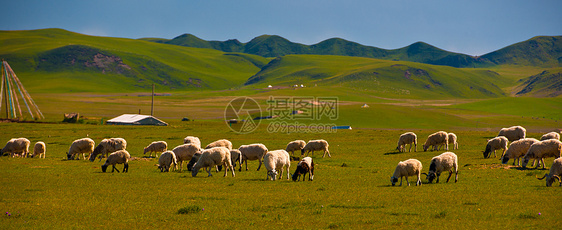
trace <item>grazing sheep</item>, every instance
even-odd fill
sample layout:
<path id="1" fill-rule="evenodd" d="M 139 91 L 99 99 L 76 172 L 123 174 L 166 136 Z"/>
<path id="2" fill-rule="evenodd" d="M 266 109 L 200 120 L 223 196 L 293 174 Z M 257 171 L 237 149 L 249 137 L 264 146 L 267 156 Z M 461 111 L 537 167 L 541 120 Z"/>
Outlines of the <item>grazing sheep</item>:
<path id="1" fill-rule="evenodd" d="M 176 156 L 177 162 L 179 165 L 179 171 L 181 172 L 183 169 L 183 161 L 187 162 L 192 159 L 193 155 L 196 153 L 201 151 L 200 147 L 195 144 L 184 144 L 176 147 L 172 150 Z"/>
<path id="2" fill-rule="evenodd" d="M 199 138 L 194 136 L 188 136 L 184 138 L 184 144 L 193 144 L 199 148 L 200 150 L 201 146 L 201 143 Z"/>
<path id="3" fill-rule="evenodd" d="M 517 160 L 517 165 L 520 165 L 520 158 L 524 156 L 525 155 L 532 144 L 539 142 L 540 141 L 534 138 L 525 138 L 512 142 L 509 146 L 502 158 L 502 163 L 506 165 L 510 158 L 511 159 L 515 159 L 513 160 L 513 164 L 514 166 Z"/>
<path id="4" fill-rule="evenodd" d="M 551 139 L 560 140 L 560 133 L 556 132 L 550 132 L 548 133 L 543 135 L 540 139 L 541 141 Z"/>
<path id="5" fill-rule="evenodd" d="M 328 142 L 322 139 L 318 139 L 320 140 L 310 140 L 301 151 L 301 156 L 305 156 L 304 155 L 306 152 L 308 157 L 308 152 L 311 152 L 311 156 L 313 156 L 314 151 L 318 151 L 323 150 L 324 152 L 323 156 L 322 157 L 324 158 L 326 154 L 327 153 L 329 157 L 331 157 L 330 153 L 328 149 L 329 145 Z"/>
<path id="6" fill-rule="evenodd" d="M 28 155 L 29 151 L 30 141 L 26 138 L 12 138 L 6 143 L 5 147 L 1 150 L 0 151 L 0 156 L 2 156 L 6 153 L 10 154 L 11 157 L 20 156 L 25 157 Z"/>
<path id="7" fill-rule="evenodd" d="M 448 144 L 452 144 L 453 146 L 453 150 L 458 149 L 458 145 L 457 138 L 456 134 L 452 133 L 448 133 Z"/>
<path id="8" fill-rule="evenodd" d="M 398 182 L 398 178 L 400 178 L 400 187 L 402 184 L 402 177 L 406 177 L 405 178 L 407 182 L 408 186 L 410 186 L 410 184 L 408 180 L 408 176 L 412 176 L 416 175 L 417 179 L 416 186 L 420 185 L 421 187 L 422 183 L 420 177 L 421 179 L 422 164 L 419 160 L 415 159 L 407 159 L 409 160 L 399 162 L 395 170 L 393 175 L 390 179 L 393 187 Z"/>
<path id="9" fill-rule="evenodd" d="M 436 177 L 436 183 L 439 183 L 439 177 L 443 171 L 449 171 L 449 176 L 446 182 L 448 182 L 452 175 L 454 170 L 455 176 L 455 184 L 458 180 L 458 162 L 457 155 L 452 152 L 446 152 L 434 157 L 433 157 L 430 164 L 429 173 L 425 174 L 429 183 L 431 183 Z"/>
<path id="10" fill-rule="evenodd" d="M 128 172 L 128 161 L 130 158 L 130 154 L 125 150 L 118 150 L 118 151 L 111 153 L 107 158 L 105 162 L 101 167 L 102 168 L 102 172 L 106 172 L 107 167 L 112 164 L 112 174 L 116 169 L 119 174 L 119 170 L 114 166 L 117 164 L 124 164 L 123 173 Z"/>
<path id="11" fill-rule="evenodd" d="M 398 145 L 396 149 L 400 152 L 405 152 L 405 148 L 408 143 L 410 146 L 409 151 L 407 152 L 411 152 L 412 144 L 415 146 L 414 151 L 417 152 L 417 136 L 415 133 L 411 132 L 408 132 L 401 135 L 400 135 L 397 146 Z"/>
<path id="12" fill-rule="evenodd" d="M 231 157 L 231 163 L 232 163 L 234 170 L 237 165 L 237 162 L 239 166 L 240 165 L 242 164 L 242 153 L 237 149 L 232 149 L 231 151 L 230 149 Z"/>
<path id="13" fill-rule="evenodd" d="M 262 163 L 262 161 L 264 156 L 268 151 L 267 147 L 263 144 L 257 143 L 258 144 L 242 145 L 237 149 L 241 152 L 242 158 L 239 169 L 239 171 L 241 171 L 242 163 L 244 163 L 245 161 L 246 171 L 248 170 L 247 163 L 248 160 L 257 160 L 259 161 L 259 165 L 257 169 L 258 172 L 261 167 Z"/>
<path id="14" fill-rule="evenodd" d="M 539 161 L 535 168 L 537 168 L 542 161 L 542 168 L 545 169 L 544 158 L 550 157 L 559 158 L 561 155 L 562 147 L 562 143 L 558 140 L 553 139 L 549 139 L 532 144 L 531 146 L 525 155 L 523 159 L 522 167 L 525 168 L 529 161 L 529 159 L 538 159 Z"/>
<path id="15" fill-rule="evenodd" d="M 233 146 L 231 142 L 230 141 L 225 139 L 221 139 L 211 143 L 206 146 L 205 149 L 209 149 L 215 147 L 224 147 L 230 150 L 232 150 L 232 146 Z"/>
<path id="16" fill-rule="evenodd" d="M 501 156 L 503 156 L 507 148 L 509 142 L 507 138 L 503 136 L 499 136 L 492 139 L 488 140 L 485 151 L 483 153 L 484 158 L 488 158 L 491 154 L 492 150 L 494 153 L 494 157 L 497 157 L 496 152 L 496 150 L 501 149 L 503 150 Z"/>
<path id="17" fill-rule="evenodd" d="M 167 151 L 167 143 L 164 141 L 156 141 L 154 142 L 153 142 L 146 147 L 144 149 L 143 155 L 147 153 L 149 153 L 149 157 L 153 156 L 152 155 L 152 153 L 155 153 L 155 158 L 159 152 L 160 153 Z"/>
<path id="18" fill-rule="evenodd" d="M 85 161 L 86 159 L 85 153 L 86 154 L 92 154 L 94 150 L 95 143 L 92 139 L 88 138 L 84 138 L 76 140 L 71 144 L 69 151 L 67 153 L 67 159 L 70 160 L 74 160 L 74 157 L 78 154 L 82 154 L 82 155 Z"/>
<path id="19" fill-rule="evenodd" d="M 201 155 L 201 152 L 198 152 L 194 154 L 190 160 L 187 165 L 187 169 L 188 171 L 192 171 L 193 165 L 197 162 Z"/>
<path id="20" fill-rule="evenodd" d="M 271 180 L 275 181 L 278 174 L 281 180 L 285 167 L 287 174 L 287 180 L 289 180 L 290 174 L 290 156 L 288 152 L 284 150 L 273 150 L 275 151 L 270 151 L 265 154 L 264 159 L 264 165 L 267 170 L 267 175 L 266 180 L 268 180 L 271 176 Z"/>
<path id="21" fill-rule="evenodd" d="M 162 173 L 163 172 L 169 172 L 172 164 L 173 166 L 172 170 L 173 168 L 174 170 L 177 166 L 177 159 L 175 153 L 172 151 L 166 151 L 162 153 L 159 158 L 158 169 L 160 169 Z"/>
<path id="22" fill-rule="evenodd" d="M 431 146 L 433 146 L 433 150 L 438 150 L 438 146 L 443 145 L 445 145 L 445 149 L 448 150 L 448 135 L 446 132 L 442 131 L 439 131 L 430 135 L 429 135 L 426 141 L 423 146 L 424 152 Z"/>
<path id="23" fill-rule="evenodd" d="M 310 157 L 304 157 L 298 164 L 294 174 L 292 174 L 292 180 L 294 181 L 298 181 L 301 175 L 303 175 L 303 181 L 305 181 L 306 175 L 308 172 L 309 174 L 309 181 L 312 181 L 314 176 L 314 163 L 312 158 Z"/>
<path id="24" fill-rule="evenodd" d="M 299 151 L 303 149 L 305 147 L 306 143 L 304 140 L 296 140 L 288 143 L 285 150 L 288 152 L 291 152 L 291 157 L 294 153 L 294 151 Z"/>
<path id="25" fill-rule="evenodd" d="M 100 154 L 100 162 L 104 155 L 106 156 L 110 153 L 115 152 L 119 150 L 125 150 L 127 145 L 127 143 L 125 139 L 121 138 L 110 138 L 108 139 L 104 139 L 98 144 L 89 158 L 90 161 L 94 161 L 98 154 L 99 156 Z"/>
<path id="26" fill-rule="evenodd" d="M 193 165 L 192 172 L 192 176 L 195 177 L 201 168 L 207 168 L 208 176 L 212 176 L 211 171 L 211 167 L 218 165 L 223 165 L 225 168 L 225 172 L 224 177 L 226 177 L 229 169 L 232 171 L 232 176 L 235 177 L 234 169 L 231 162 L 230 151 L 227 147 L 214 147 L 212 148 L 203 150 L 197 162 Z"/>
<path id="27" fill-rule="evenodd" d="M 500 130 L 497 136 L 505 136 L 509 141 L 513 141 L 525 138 L 526 134 L 526 130 L 524 127 L 520 126 L 511 126 L 513 127 L 499 129 Z"/>
<path id="28" fill-rule="evenodd" d="M 33 154 L 31 155 L 31 159 L 32 158 L 38 155 L 39 158 L 45 158 L 46 148 L 45 142 L 39 141 L 34 145 Z"/>
<path id="29" fill-rule="evenodd" d="M 550 170 L 549 174 L 545 174 L 542 178 L 535 177 L 540 180 L 544 179 L 546 176 L 546 186 L 549 187 L 553 184 L 556 179 L 558 180 L 560 184 L 559 186 L 562 186 L 562 181 L 560 177 L 562 176 L 562 158 L 559 158 L 555 159 Z"/>

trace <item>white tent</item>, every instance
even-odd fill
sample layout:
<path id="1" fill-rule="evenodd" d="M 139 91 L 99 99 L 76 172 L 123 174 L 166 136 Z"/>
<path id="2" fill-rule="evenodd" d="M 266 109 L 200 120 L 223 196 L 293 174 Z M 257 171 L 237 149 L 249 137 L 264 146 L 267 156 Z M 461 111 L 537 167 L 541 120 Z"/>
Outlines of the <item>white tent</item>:
<path id="1" fill-rule="evenodd" d="M 165 126 L 169 125 L 167 123 L 152 116 L 147 115 L 133 114 L 124 114 L 122 115 L 114 118 L 107 121 L 107 124 L 114 125 L 148 125 Z"/>

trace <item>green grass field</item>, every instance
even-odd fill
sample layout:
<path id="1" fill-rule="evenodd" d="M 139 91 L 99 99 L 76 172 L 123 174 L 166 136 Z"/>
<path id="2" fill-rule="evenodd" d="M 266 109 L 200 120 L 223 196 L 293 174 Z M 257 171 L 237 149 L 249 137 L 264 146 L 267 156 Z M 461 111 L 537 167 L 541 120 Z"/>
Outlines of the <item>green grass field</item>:
<path id="1" fill-rule="evenodd" d="M 340 130 L 335 133 L 268 133 L 263 126 L 252 133 L 243 135 L 232 132 L 220 121 L 172 122 L 169 127 L 114 126 L 79 124 L 28 124 L 2 123 L 0 140 L 5 141 L 11 137 L 27 137 L 33 143 L 40 140 L 47 144 L 47 159 L 0 157 L 1 180 L 0 201 L 1 212 L 0 225 L 3 229 L 39 228 L 117 228 L 122 229 L 177 228 L 279 228 L 300 229 L 323 228 L 337 229 L 356 228 L 450 228 L 458 229 L 519 228 L 552 228 L 561 222 L 558 202 L 559 186 L 545 188 L 545 182 L 535 179 L 535 175 L 543 175 L 548 170 L 524 170 L 508 165 L 501 165 L 498 159 L 483 159 L 482 152 L 487 139 L 496 135 L 496 131 L 445 130 L 458 134 L 460 150 L 453 150 L 459 156 L 459 183 L 444 183 L 447 173 L 442 174 L 442 183 L 424 184 L 420 187 L 413 186 L 392 187 L 389 180 L 398 162 L 411 158 L 420 159 L 427 173 L 430 159 L 441 152 L 423 152 L 421 146 L 428 134 L 437 130 L 427 129 L 393 130 L 371 129 Z M 220 138 L 228 138 L 236 148 L 242 144 L 262 142 L 271 150 L 284 148 L 290 140 L 323 138 L 329 141 L 332 158 L 323 158 L 317 153 L 313 155 L 316 165 L 314 182 L 265 181 L 265 170 L 255 171 L 258 162 L 250 162 L 248 171 L 236 172 L 236 177 L 222 177 L 222 171 L 208 178 L 202 172 L 194 179 L 189 172 L 160 173 L 155 166 L 157 159 L 143 158 L 142 148 L 154 140 L 165 140 L 172 147 L 180 144 L 186 135 L 200 136 L 203 145 Z M 106 137 L 124 137 L 128 142 L 128 150 L 135 159 L 131 161 L 128 173 L 101 173 L 100 165 L 104 162 L 68 161 L 64 157 L 72 140 L 88 136 L 97 142 Z M 395 152 L 397 137 L 405 131 L 415 131 L 418 136 L 418 152 L 404 153 Z M 177 214 L 181 210 L 191 210 L 197 210 L 187 214 Z M 528 136 L 538 138 L 542 133 L 529 133 Z M 295 169 L 297 162 L 292 161 L 291 174 Z M 552 165 L 552 159 L 547 159 L 547 166 Z"/>

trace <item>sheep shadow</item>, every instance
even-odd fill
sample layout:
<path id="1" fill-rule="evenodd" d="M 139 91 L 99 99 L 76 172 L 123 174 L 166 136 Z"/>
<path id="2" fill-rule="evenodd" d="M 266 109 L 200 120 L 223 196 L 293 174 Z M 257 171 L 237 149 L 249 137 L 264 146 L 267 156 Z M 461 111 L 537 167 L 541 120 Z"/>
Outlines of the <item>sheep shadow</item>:
<path id="1" fill-rule="evenodd" d="M 383 154 L 385 155 L 395 155 L 408 153 L 409 152 L 405 152 L 393 151 L 395 152 L 389 152 Z"/>

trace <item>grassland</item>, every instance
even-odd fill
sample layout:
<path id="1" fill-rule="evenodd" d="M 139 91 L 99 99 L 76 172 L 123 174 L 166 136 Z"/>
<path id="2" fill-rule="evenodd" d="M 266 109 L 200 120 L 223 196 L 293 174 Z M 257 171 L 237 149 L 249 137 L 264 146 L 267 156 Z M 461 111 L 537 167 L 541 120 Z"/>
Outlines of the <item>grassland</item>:
<path id="1" fill-rule="evenodd" d="M 441 152 L 423 152 L 420 145 L 416 153 L 395 153 L 396 138 L 406 130 L 389 130 L 367 129 L 341 130 L 336 133 L 268 133 L 263 126 L 252 133 L 244 135 L 233 133 L 222 122 L 198 121 L 185 123 L 172 121 L 169 127 L 143 127 L 76 124 L 0 124 L 2 131 L 0 139 L 5 140 L 14 136 L 25 136 L 33 142 L 41 140 L 47 142 L 47 159 L 0 158 L 1 179 L 0 202 L 0 225 L 2 229 L 48 228 L 118 228 L 123 229 L 178 228 L 277 228 L 300 229 L 323 228 L 450 228 L 459 229 L 492 228 L 550 228 L 561 223 L 557 199 L 560 190 L 558 186 L 549 188 L 533 177 L 548 172 L 544 170 L 525 170 L 500 164 L 497 159 L 483 159 L 481 153 L 487 138 L 494 137 L 497 132 L 453 130 L 459 137 L 460 149 L 454 151 L 459 157 L 459 183 L 424 184 L 420 187 L 411 186 L 391 187 L 389 180 L 398 161 L 413 158 L 420 159 L 427 171 L 430 159 Z M 318 153 L 313 156 L 316 163 L 315 178 L 313 182 L 265 181 L 265 170 L 255 171 L 258 162 L 250 162 L 248 171 L 236 172 L 236 177 L 222 177 L 222 171 L 208 178 L 201 174 L 194 178 L 187 172 L 160 173 L 154 165 L 157 160 L 143 157 L 141 149 L 153 140 L 166 140 L 170 146 L 180 145 L 186 135 L 197 135 L 206 143 L 223 137 L 232 141 L 235 147 L 245 143 L 263 142 L 271 149 L 283 148 L 289 140 L 323 138 L 329 141 L 332 158 L 321 158 Z M 101 173 L 100 166 L 103 162 L 68 161 L 63 158 L 72 140 L 88 136 L 99 142 L 103 138 L 120 136 L 127 139 L 129 152 L 135 159 L 130 162 L 129 173 Z M 415 129 L 421 142 L 435 130 Z M 188 214 L 177 214 L 181 208 L 198 207 L 203 211 Z M 542 133 L 528 133 L 532 137 L 539 137 Z M 293 160 L 291 172 L 296 164 Z"/>

